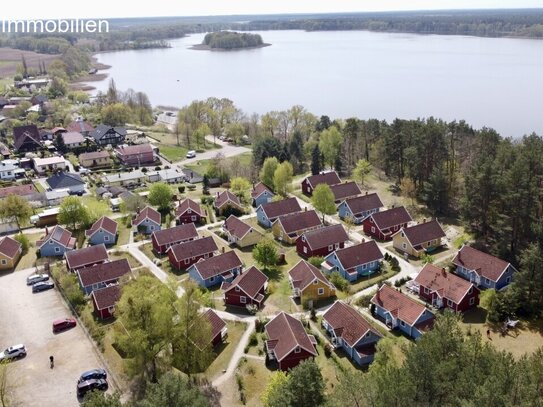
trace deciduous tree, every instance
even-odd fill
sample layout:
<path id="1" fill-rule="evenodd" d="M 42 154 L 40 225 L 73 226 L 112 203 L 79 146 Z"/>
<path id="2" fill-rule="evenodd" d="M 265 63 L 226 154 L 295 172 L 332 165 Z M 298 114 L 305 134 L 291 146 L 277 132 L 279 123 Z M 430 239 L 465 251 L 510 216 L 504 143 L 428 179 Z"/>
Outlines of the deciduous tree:
<path id="1" fill-rule="evenodd" d="M 274 175 L 279 163 L 278 159 L 275 157 L 267 157 L 264 162 L 262 168 L 260 172 L 260 181 L 264 183 L 267 187 L 274 188 Z"/>
<path id="2" fill-rule="evenodd" d="M 0 201 L 0 218 L 12 221 L 16 223 L 18 229 L 20 230 L 21 225 L 28 223 L 29 219 L 33 212 L 32 208 L 27 200 L 18 195 L 8 195 L 7 197 Z"/>
<path id="3" fill-rule="evenodd" d="M 339 131 L 334 125 L 328 129 L 323 131 L 320 136 L 319 143 L 319 148 L 322 153 L 324 157 L 324 162 L 331 167 L 332 169 L 338 155 L 339 155 L 343 141 L 343 137 Z"/>
<path id="4" fill-rule="evenodd" d="M 205 407 L 209 406 L 209 402 L 202 394 L 197 387 L 190 384 L 186 378 L 172 372 L 168 372 L 161 377 L 157 383 L 152 383 L 147 387 L 145 397 L 140 401 L 136 403 L 137 407 L 172 407 L 176 406 Z"/>
<path id="5" fill-rule="evenodd" d="M 159 211 L 165 211 L 169 210 L 172 202 L 173 192 L 170 186 L 164 183 L 156 183 L 151 186 L 149 193 L 149 202 L 153 205 L 158 206 Z"/>
<path id="6" fill-rule="evenodd" d="M 272 240 L 268 239 L 261 239 L 253 249 L 253 256 L 256 262 L 266 269 L 276 265 L 278 261 L 278 255 L 277 248 L 275 244 Z"/>
<path id="7" fill-rule="evenodd" d="M 73 196 L 69 196 L 63 200 L 60 206 L 58 217 L 58 222 L 63 225 L 66 225 L 73 231 L 79 230 L 77 229 L 89 223 L 89 214 L 87 208 L 83 204 L 80 198 Z"/>
<path id="8" fill-rule="evenodd" d="M 368 175 L 371 173 L 371 165 L 367 160 L 363 159 L 362 159 L 357 162 L 355 167 L 353 171 L 353 177 L 356 181 L 362 185 L 365 185 L 366 180 Z"/>
<path id="9" fill-rule="evenodd" d="M 325 219 L 325 215 L 331 215 L 336 212 L 336 208 L 334 195 L 329 185 L 322 183 L 316 186 L 313 192 L 312 197 L 312 203 L 316 210 L 322 214 L 323 218 L 323 223 Z"/>
<path id="10" fill-rule="evenodd" d="M 292 183 L 293 175 L 293 170 L 292 166 L 289 162 L 285 161 L 279 165 L 274 173 L 274 177 L 273 182 L 275 194 L 276 193 L 280 195 L 286 197 L 290 189 Z"/>

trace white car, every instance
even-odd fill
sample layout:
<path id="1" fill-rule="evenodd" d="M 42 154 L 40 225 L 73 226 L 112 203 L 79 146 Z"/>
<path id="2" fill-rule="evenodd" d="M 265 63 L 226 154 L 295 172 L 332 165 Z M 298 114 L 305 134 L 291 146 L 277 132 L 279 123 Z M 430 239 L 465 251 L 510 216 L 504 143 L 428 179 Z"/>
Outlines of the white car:
<path id="1" fill-rule="evenodd" d="M 186 157 L 187 158 L 192 158 L 196 157 L 196 152 L 193 150 L 191 150 L 187 152 Z"/>
<path id="2" fill-rule="evenodd" d="M 2 360 L 6 360 L 18 358 L 22 358 L 22 357 L 26 356 L 26 349 L 24 345 L 23 344 L 20 344 L 9 347 L 2 352 L 0 354 L 0 361 Z"/>
<path id="3" fill-rule="evenodd" d="M 40 282 L 48 281 L 49 280 L 49 276 L 46 274 L 34 274 L 26 278 L 27 279 L 26 284 L 30 286 Z"/>

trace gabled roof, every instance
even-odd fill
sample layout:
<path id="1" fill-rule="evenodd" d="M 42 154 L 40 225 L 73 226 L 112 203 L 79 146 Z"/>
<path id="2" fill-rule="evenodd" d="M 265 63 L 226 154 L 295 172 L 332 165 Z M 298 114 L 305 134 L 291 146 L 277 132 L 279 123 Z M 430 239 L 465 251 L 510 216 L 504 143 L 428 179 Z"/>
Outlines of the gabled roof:
<path id="1" fill-rule="evenodd" d="M 92 132 L 95 130 L 88 122 L 81 120 L 77 120 L 72 122 L 65 128 L 69 132 Z"/>
<path id="2" fill-rule="evenodd" d="M 26 140 L 33 142 L 38 148 L 41 147 L 41 142 L 39 133 L 38 129 L 36 125 L 28 125 L 24 126 L 14 127 L 13 130 L 14 147 L 17 151 L 21 147 Z"/>
<path id="3" fill-rule="evenodd" d="M 260 205 L 261 210 L 262 210 L 268 219 L 273 220 L 280 216 L 288 215 L 288 214 L 300 212 L 302 209 L 299 204 L 297 199 L 294 197 L 289 198 L 278 201 L 265 203 Z"/>
<path id="4" fill-rule="evenodd" d="M 313 283 L 315 280 L 319 280 L 322 283 L 328 286 L 332 289 L 335 289 L 334 285 L 328 281 L 328 280 L 320 270 L 306 261 L 301 259 L 289 272 L 289 276 L 292 281 L 294 288 L 298 288 L 300 291 L 304 291 L 306 287 Z"/>
<path id="5" fill-rule="evenodd" d="M 234 250 L 222 254 L 205 259 L 201 259 L 191 267 L 194 267 L 198 273 L 204 280 L 229 272 L 235 268 L 238 268 L 242 266 L 242 262 Z"/>
<path id="6" fill-rule="evenodd" d="M 474 285 L 468 281 L 431 264 L 426 264 L 414 280 L 421 285 L 429 289 L 433 292 L 437 292 L 440 297 L 444 297 L 452 301 L 457 304 L 459 304 L 469 291 L 471 289 L 473 289 Z"/>
<path id="7" fill-rule="evenodd" d="M 216 208 L 220 208 L 224 205 L 228 203 L 232 204 L 241 208 L 242 206 L 240 201 L 238 197 L 234 194 L 228 190 L 226 190 L 220 193 L 219 193 L 215 200 L 214 205 Z"/>
<path id="8" fill-rule="evenodd" d="M 267 191 L 269 193 L 273 196 L 274 195 L 270 188 L 263 183 L 262 182 L 258 182 L 253 188 L 251 192 L 251 197 L 254 199 L 258 197 L 262 194 Z"/>
<path id="9" fill-rule="evenodd" d="M 320 218 L 314 210 L 302 211 L 304 212 L 295 213 L 278 217 L 275 222 L 278 222 L 282 228 L 287 234 L 291 234 L 295 232 L 302 231 L 308 229 L 317 227 L 322 225 Z"/>
<path id="10" fill-rule="evenodd" d="M 96 128 L 90 135 L 97 141 L 98 141 L 104 137 L 112 128 L 114 132 L 115 132 L 121 136 L 126 136 L 127 133 L 125 128 L 121 127 L 114 127 L 102 124 L 101 124 L 96 127 Z"/>
<path id="11" fill-rule="evenodd" d="M 208 320 L 210 324 L 211 328 L 211 339 L 215 338 L 216 336 L 220 334 L 222 330 L 226 327 L 226 322 L 218 316 L 216 312 L 215 312 L 211 309 L 209 309 L 204 313 L 201 315 Z"/>
<path id="12" fill-rule="evenodd" d="M 191 209 L 191 212 L 200 215 L 201 217 L 205 217 L 206 216 L 204 211 L 200 205 L 194 201 L 188 198 L 184 199 L 175 210 L 175 216 L 178 217 L 182 215 L 189 209 Z"/>
<path id="13" fill-rule="evenodd" d="M 108 309 L 106 308 L 113 307 L 118 302 L 121 297 L 121 289 L 119 285 L 115 284 L 116 285 L 111 285 L 101 289 L 93 290 L 92 295 L 96 304 L 96 308 L 99 310 Z"/>
<path id="14" fill-rule="evenodd" d="M 497 281 L 510 265 L 510 263 L 489 254 L 480 251 L 469 246 L 463 246 L 452 261 L 455 265 L 463 267 L 469 270 L 473 270 L 479 275 L 492 281 Z"/>
<path id="15" fill-rule="evenodd" d="M 78 131 L 69 131 L 62 134 L 62 138 L 63 138 L 65 144 L 68 145 L 78 143 L 84 143 L 85 139 L 83 135 Z"/>
<path id="16" fill-rule="evenodd" d="M 103 216 L 94 223 L 89 229 L 85 231 L 85 236 L 90 237 L 94 234 L 101 229 L 113 235 L 116 235 L 118 226 L 117 222 L 105 216 Z"/>
<path id="17" fill-rule="evenodd" d="M 238 287 L 242 291 L 249 297 L 253 299 L 258 296 L 259 293 L 268 281 L 268 277 L 261 272 L 258 268 L 253 266 L 238 276 L 230 283 L 226 282 L 222 282 L 221 288 L 224 292 L 229 291 Z"/>
<path id="18" fill-rule="evenodd" d="M 145 208 L 138 213 L 132 223 L 135 226 L 139 226 L 145 219 L 149 219 L 155 223 L 156 224 L 160 225 L 161 223 L 161 216 L 159 212 L 152 208 L 148 206 L 145 207 Z"/>
<path id="19" fill-rule="evenodd" d="M 425 306 L 404 294 L 385 284 L 383 284 L 376 294 L 372 297 L 371 302 L 379 306 L 389 312 L 395 317 L 403 321 L 413 327 L 426 310 Z"/>
<path id="20" fill-rule="evenodd" d="M 380 230 L 384 230 L 399 225 L 408 223 L 412 221 L 411 217 L 407 211 L 403 206 L 398 207 L 375 213 L 369 216 L 373 219 L 375 224 Z"/>
<path id="21" fill-rule="evenodd" d="M 80 162 L 82 160 L 93 160 L 103 158 L 109 158 L 110 156 L 109 152 L 105 151 L 97 151 L 95 152 L 83 153 L 79 155 Z"/>
<path id="22" fill-rule="evenodd" d="M 319 183 L 324 183 L 330 186 L 333 185 L 338 184 L 342 182 L 338 175 L 335 171 L 331 171 L 333 172 L 328 172 L 310 176 L 305 179 L 314 189 Z"/>
<path id="23" fill-rule="evenodd" d="M 153 153 L 153 149 L 151 145 L 152 144 L 147 143 L 145 144 L 125 146 L 121 146 L 117 147 L 115 151 L 122 156 L 140 155 L 145 154 Z"/>
<path id="24" fill-rule="evenodd" d="M 188 223 L 173 227 L 153 232 L 152 236 L 156 240 L 157 244 L 161 246 L 169 244 L 175 243 L 189 239 L 193 239 L 198 238 L 198 233 L 193 223 Z"/>
<path id="25" fill-rule="evenodd" d="M 234 215 L 230 215 L 223 224 L 223 228 L 231 235 L 236 237 L 241 240 L 245 235 L 251 231 L 252 227 L 235 216 Z"/>
<path id="26" fill-rule="evenodd" d="M 302 348 L 316 357 L 317 353 L 309 336 L 306 332 L 301 322 L 297 319 L 282 311 L 266 324 L 265 328 L 269 341 L 273 343 L 273 349 L 277 360 L 280 362 L 298 347 Z"/>
<path id="27" fill-rule="evenodd" d="M 339 243 L 343 242 L 347 242 L 349 238 L 342 224 L 335 224 L 304 232 L 300 238 L 306 242 L 312 250 L 315 250 Z"/>
<path id="28" fill-rule="evenodd" d="M 369 239 L 369 241 L 360 243 L 356 245 L 336 250 L 335 254 L 344 269 L 348 270 L 358 266 L 383 259 L 383 255 L 379 247 L 375 241 Z"/>
<path id="29" fill-rule="evenodd" d="M 31 183 L 29 184 L 19 185 L 0 188 L 0 198 L 4 198 L 10 195 L 14 195 L 25 196 L 32 195 L 38 193 L 38 192 L 34 185 Z"/>
<path id="30" fill-rule="evenodd" d="M 117 260 L 88 267 L 77 270 L 82 287 L 88 287 L 97 284 L 104 283 L 109 281 L 116 280 L 125 275 L 132 272 L 127 258 Z"/>
<path id="31" fill-rule="evenodd" d="M 22 247 L 21 243 L 20 243 L 14 239 L 8 236 L 1 238 L 0 243 L 0 254 L 1 254 L 11 259 L 13 259 L 17 254 Z"/>
<path id="32" fill-rule="evenodd" d="M 107 261 L 109 258 L 106 248 L 104 244 L 100 244 L 67 252 L 65 254 L 66 261 L 69 269 L 76 269 L 90 265 L 95 263 Z"/>
<path id="33" fill-rule="evenodd" d="M 85 183 L 79 175 L 74 173 L 64 172 L 59 172 L 54 175 L 46 179 L 47 184 L 53 189 L 57 189 L 68 188 L 74 186 L 84 185 Z"/>
<path id="34" fill-rule="evenodd" d="M 430 221 L 401 229 L 398 233 L 403 232 L 413 247 L 417 247 L 424 243 L 432 240 L 442 238 L 446 236 L 439 222 L 435 219 L 430 220 Z"/>
<path id="35" fill-rule="evenodd" d="M 214 240 L 211 236 L 207 236 L 209 237 L 205 237 L 191 241 L 181 243 L 170 247 L 174 257 L 177 261 L 181 261 L 187 259 L 204 255 L 205 254 L 214 252 L 218 250 L 218 248 Z"/>
<path id="36" fill-rule="evenodd" d="M 346 182 L 337 184 L 330 186 L 330 188 L 334 196 L 336 202 L 347 198 L 357 196 L 363 193 L 355 181 Z"/>
<path id="37" fill-rule="evenodd" d="M 383 204 L 379 197 L 376 193 L 367 194 L 359 196 L 346 199 L 344 202 L 354 216 L 360 215 L 362 213 L 371 211 L 371 210 L 383 207 Z"/>
<path id="38" fill-rule="evenodd" d="M 378 337 L 382 337 L 359 312 L 352 307 L 340 301 L 337 301 L 324 313 L 323 318 L 336 333 L 337 336 L 340 337 L 351 347 L 355 346 L 365 335 L 371 332 Z"/>
<path id="39" fill-rule="evenodd" d="M 41 248 L 42 245 L 50 239 L 54 241 L 67 248 L 75 248 L 76 239 L 72 237 L 72 233 L 58 225 L 56 225 L 52 230 L 46 229 L 46 234 L 43 239 L 37 241 L 36 244 L 37 247 Z"/>

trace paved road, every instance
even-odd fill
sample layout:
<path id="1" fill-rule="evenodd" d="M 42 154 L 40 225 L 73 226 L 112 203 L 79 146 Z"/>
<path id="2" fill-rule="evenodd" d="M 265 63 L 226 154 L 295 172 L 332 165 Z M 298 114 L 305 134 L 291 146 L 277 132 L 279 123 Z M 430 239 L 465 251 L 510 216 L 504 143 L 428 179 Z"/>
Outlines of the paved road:
<path id="1" fill-rule="evenodd" d="M 183 166 L 189 164 L 193 164 L 201 160 L 205 160 L 214 158 L 217 154 L 221 154 L 225 157 L 232 157 L 244 153 L 249 152 L 252 150 L 243 146 L 239 146 L 228 143 L 221 141 L 217 137 L 216 144 L 220 145 L 222 149 L 209 150 L 202 153 L 197 153 L 196 157 L 191 159 L 187 159 L 180 161 L 172 163 L 178 166 L 181 170 Z M 214 139 L 213 135 L 209 135 L 205 137 L 208 142 L 213 143 Z"/>

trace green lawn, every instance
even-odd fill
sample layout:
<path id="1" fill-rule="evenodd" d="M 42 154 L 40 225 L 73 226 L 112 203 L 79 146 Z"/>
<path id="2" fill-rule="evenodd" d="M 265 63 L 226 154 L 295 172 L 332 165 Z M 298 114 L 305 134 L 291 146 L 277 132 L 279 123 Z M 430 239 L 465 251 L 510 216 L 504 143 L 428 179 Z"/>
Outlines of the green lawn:
<path id="1" fill-rule="evenodd" d="M 175 145 L 166 145 L 160 144 L 159 149 L 160 153 L 165 156 L 168 160 L 173 161 L 179 161 L 185 159 L 188 150 L 187 148 Z"/>
<path id="2" fill-rule="evenodd" d="M 216 357 L 205 372 L 205 375 L 210 381 L 213 380 L 222 374 L 222 371 L 226 369 L 241 338 L 247 327 L 245 323 L 234 321 L 227 321 L 228 336 L 224 344 L 218 346 L 215 350 Z"/>
<path id="3" fill-rule="evenodd" d="M 171 275 L 179 281 L 185 279 L 187 275 L 186 271 L 179 271 L 172 267 L 168 259 L 168 256 L 166 255 L 161 256 L 153 251 L 153 247 L 151 243 L 147 243 L 139 247 L 139 250 L 144 254 L 152 261 L 156 258 L 160 259 L 162 263 L 161 262 L 160 268 L 166 272 Z"/>
<path id="4" fill-rule="evenodd" d="M 36 253 L 37 248 L 35 243 L 39 238 L 43 236 L 43 233 L 38 233 L 34 234 L 28 234 L 24 235 L 28 238 L 30 244 L 28 252 L 23 256 L 21 258 L 15 268 L 15 271 L 23 270 L 29 268 L 34 267 L 37 258 Z"/>
<path id="5" fill-rule="evenodd" d="M 234 160 L 238 160 L 241 166 L 250 166 L 252 159 L 252 152 L 248 152 L 232 157 L 224 158 L 225 166 L 229 167 Z M 187 164 L 185 167 L 202 175 L 204 175 L 207 171 L 208 167 L 212 161 L 212 159 L 203 160 L 197 161 L 193 163 Z"/>
<path id="6" fill-rule="evenodd" d="M 35 182 L 34 185 L 38 192 L 42 193 L 45 192 L 45 188 L 43 186 L 40 182 Z"/>
<path id="7" fill-rule="evenodd" d="M 118 225 L 118 231 L 117 246 L 120 246 L 128 244 L 130 236 L 130 235 L 132 229 L 127 227 L 124 223 L 120 222 L 120 219 L 117 219 Z"/>
<path id="8" fill-rule="evenodd" d="M 118 250 L 115 250 L 111 252 L 110 256 L 110 260 L 114 260 L 127 259 L 132 269 L 135 268 L 142 266 L 130 253 Z"/>

